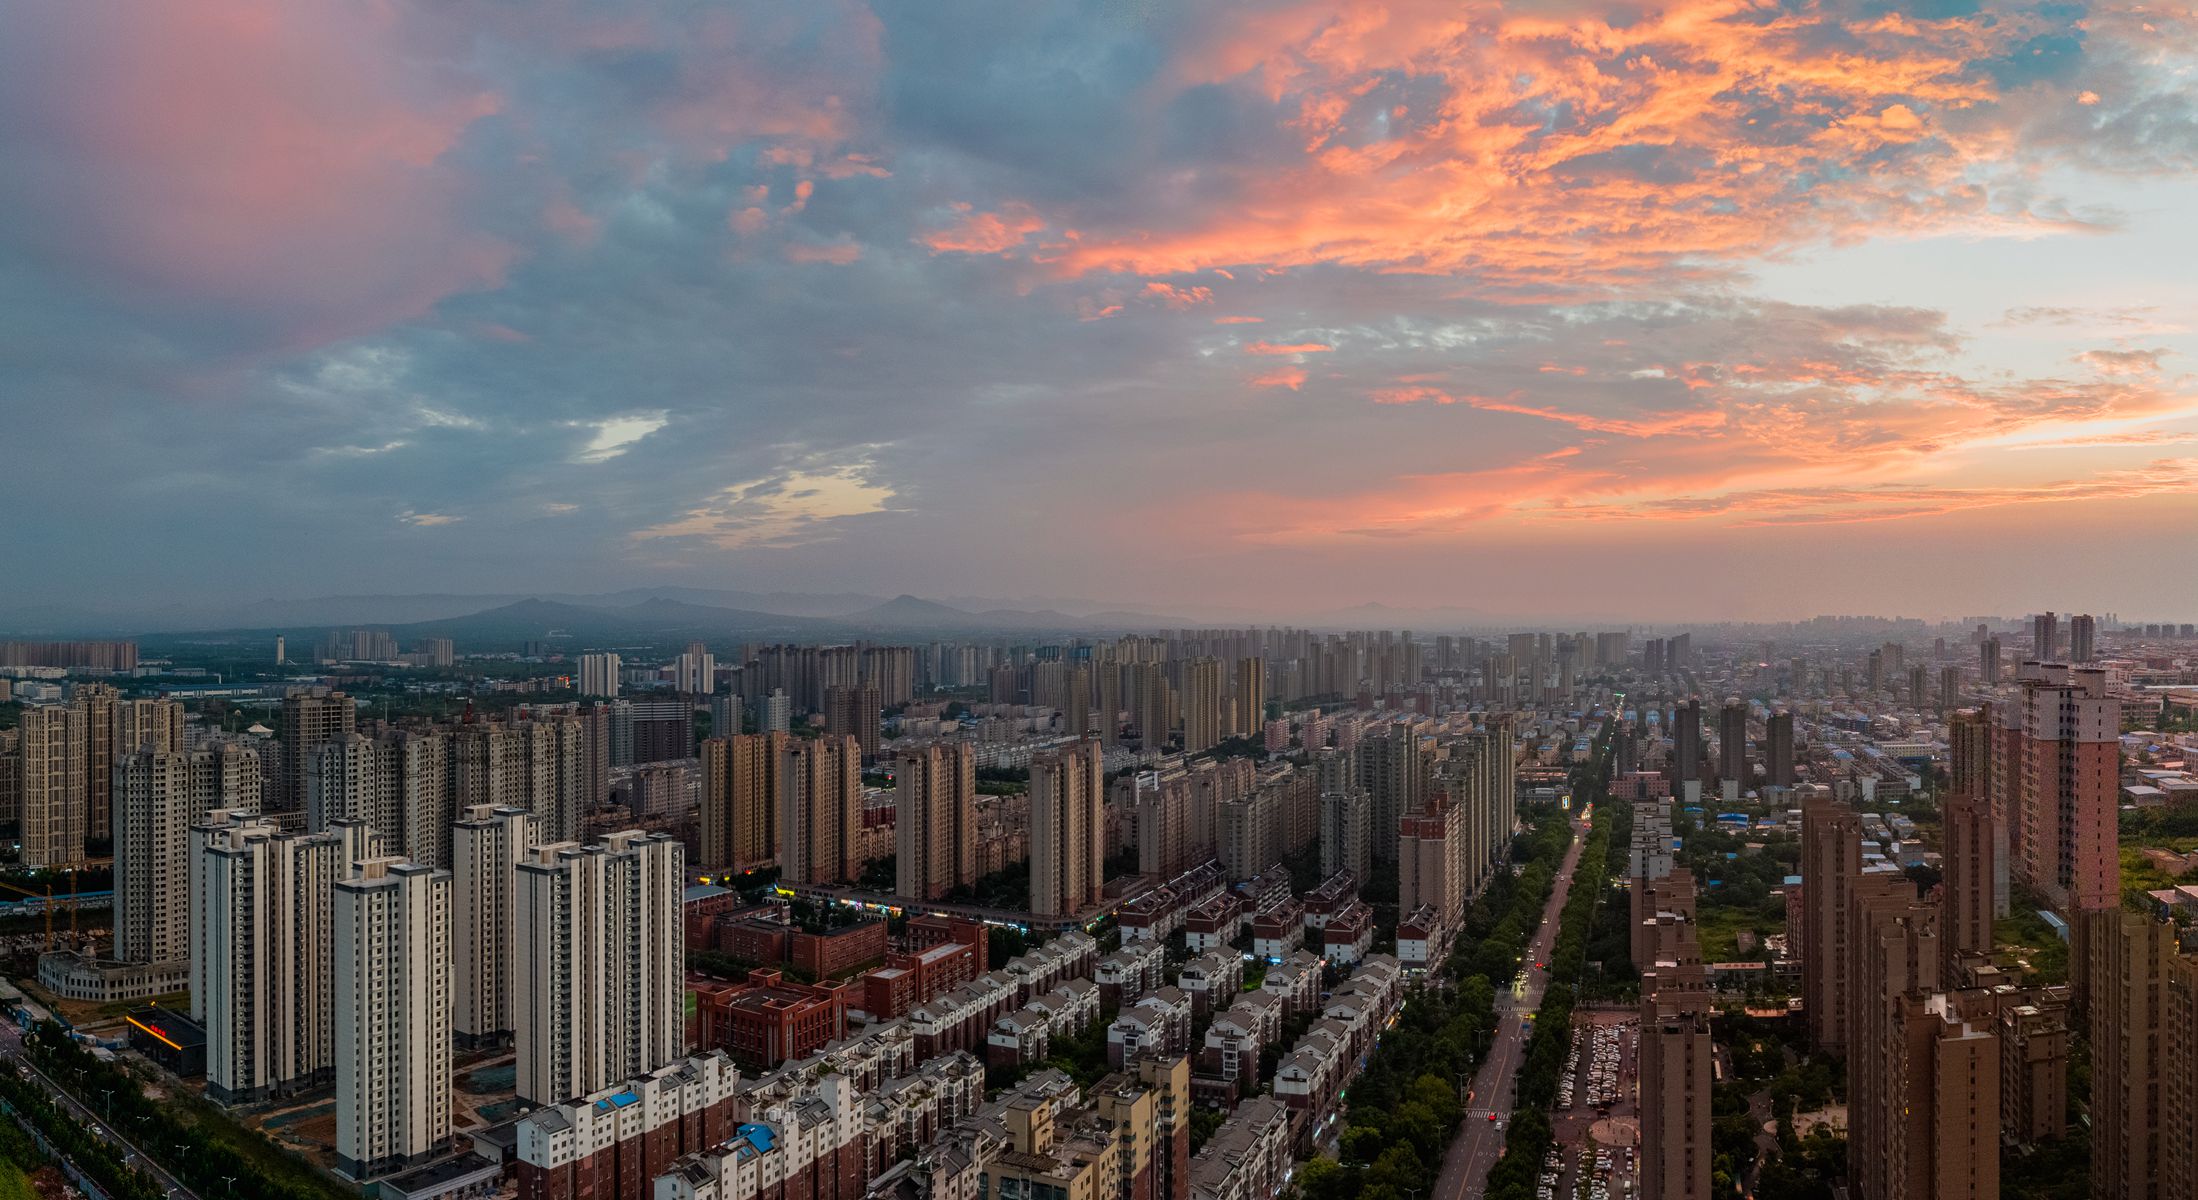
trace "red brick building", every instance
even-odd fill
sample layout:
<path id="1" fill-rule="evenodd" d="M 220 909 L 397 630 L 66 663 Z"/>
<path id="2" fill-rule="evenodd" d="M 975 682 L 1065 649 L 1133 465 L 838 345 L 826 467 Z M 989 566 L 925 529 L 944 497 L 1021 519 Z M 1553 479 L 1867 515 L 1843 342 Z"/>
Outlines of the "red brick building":
<path id="1" fill-rule="evenodd" d="M 757 967 L 740 983 L 692 977 L 689 985 L 697 1000 L 698 1038 L 703 1046 L 725 1050 L 740 1062 L 767 1069 L 790 1059 L 807 1055 L 844 1036 L 851 984 L 803 984 L 786 981 L 780 971 Z"/>
<path id="2" fill-rule="evenodd" d="M 882 920 L 867 920 L 822 932 L 794 931 L 787 960 L 817 979 L 841 978 L 885 959 L 888 951 L 887 924 Z"/>
<path id="3" fill-rule="evenodd" d="M 975 979 L 981 972 L 981 951 L 975 946 L 946 942 L 910 953 L 887 952 L 885 966 L 862 977 L 861 1009 L 879 1020 L 899 1018 L 916 1006 Z"/>
<path id="4" fill-rule="evenodd" d="M 519 1120 L 516 1135 L 518 1200 L 653 1200 L 653 1182 L 680 1157 L 717 1145 L 734 1134 L 738 1072 L 726 1054 L 708 1054 L 681 1060 L 640 1078 L 569 1103 L 546 1106 Z"/>

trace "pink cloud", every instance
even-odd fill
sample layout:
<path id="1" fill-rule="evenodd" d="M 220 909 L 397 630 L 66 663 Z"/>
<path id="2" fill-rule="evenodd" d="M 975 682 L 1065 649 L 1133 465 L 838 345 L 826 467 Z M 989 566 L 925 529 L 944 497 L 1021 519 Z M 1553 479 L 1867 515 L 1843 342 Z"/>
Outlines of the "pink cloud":
<path id="1" fill-rule="evenodd" d="M 1214 318 L 1213 323 L 1221 325 L 1252 324 L 1263 322 L 1264 318 L 1256 316 L 1233 315 Z"/>
<path id="2" fill-rule="evenodd" d="M 847 265 L 859 260 L 863 248 L 850 238 L 843 237 L 837 240 L 821 243 L 795 242 L 787 244 L 782 251 L 784 257 L 793 263 L 812 264 Z"/>
<path id="3" fill-rule="evenodd" d="M 1253 387 L 1264 388 L 1285 388 L 1298 391 L 1307 378 L 1307 374 L 1301 367 L 1285 367 L 1251 377 L 1247 382 Z"/>
<path id="4" fill-rule="evenodd" d="M 1203 286 L 1179 288 L 1164 282 L 1155 281 L 1146 283 L 1142 291 L 1145 296 L 1158 300 L 1168 308 L 1180 310 L 1201 304 L 1213 303 L 1213 293 L 1211 288 Z"/>
<path id="5" fill-rule="evenodd" d="M 1315 342 L 1277 344 L 1261 340 L 1252 343 L 1244 347 L 1245 353 L 1255 355 L 1286 355 L 1333 352 L 1334 346 Z"/>
<path id="6" fill-rule="evenodd" d="M 49 238 L 48 249 L 115 280 L 120 293 L 148 306 L 218 306 L 249 314 L 277 345 L 308 345 L 420 314 L 444 295 L 498 284 L 516 248 L 474 229 L 465 212 L 471 183 L 445 160 L 470 125 L 501 107 L 499 96 L 443 72 L 424 69 L 405 54 L 395 10 L 382 6 L 265 5 L 234 0 L 168 0 L 117 8 L 70 6 L 30 8 L 11 16 L 10 41 L 38 52 L 36 63 L 0 61 L 0 102 L 42 133 L 60 159 L 10 185 Z M 545 219 L 572 231 L 577 223 L 553 208 Z"/>

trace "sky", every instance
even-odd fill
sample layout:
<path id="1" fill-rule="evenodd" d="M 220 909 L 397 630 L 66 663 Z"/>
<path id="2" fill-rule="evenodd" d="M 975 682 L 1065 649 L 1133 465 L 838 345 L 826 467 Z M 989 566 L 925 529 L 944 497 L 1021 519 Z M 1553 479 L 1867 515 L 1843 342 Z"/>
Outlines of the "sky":
<path id="1" fill-rule="evenodd" d="M 327 4 L 144 0 L 130 5 L 19 5 L 0 44 L 0 466 L 13 501 L 0 546 L 17 597 L 56 604 L 425 591 L 601 591 L 657 585 L 1060 597 L 1279 615 L 1371 601 L 1514 614 L 1713 620 L 1865 612 L 1950 616 L 2052 608 L 2198 620 L 2198 387 L 2198 79 L 2198 15 L 2178 4 L 1254 2 L 364 0 Z"/>

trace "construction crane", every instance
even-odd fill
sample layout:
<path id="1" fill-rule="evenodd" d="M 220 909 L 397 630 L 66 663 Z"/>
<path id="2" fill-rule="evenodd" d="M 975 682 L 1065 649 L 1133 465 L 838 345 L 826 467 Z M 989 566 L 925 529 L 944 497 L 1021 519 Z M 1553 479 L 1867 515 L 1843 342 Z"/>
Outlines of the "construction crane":
<path id="1" fill-rule="evenodd" d="M 53 917 L 57 905 L 66 907 L 69 915 L 69 937 L 71 948 L 79 948 L 78 915 L 79 907 L 76 884 L 76 871 L 68 868 L 68 894 L 65 900 L 57 901 L 50 884 L 43 895 L 11 883 L 0 881 L 0 887 L 43 902 L 44 928 L 44 951 L 50 953 L 54 947 Z"/>

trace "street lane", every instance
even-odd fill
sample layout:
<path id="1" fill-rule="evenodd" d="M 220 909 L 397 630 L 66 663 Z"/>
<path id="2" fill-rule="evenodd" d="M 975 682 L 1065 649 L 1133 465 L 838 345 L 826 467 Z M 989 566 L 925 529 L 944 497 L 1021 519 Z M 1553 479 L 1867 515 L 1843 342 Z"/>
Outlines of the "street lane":
<path id="1" fill-rule="evenodd" d="M 1483 1194 L 1489 1171 L 1502 1155 L 1505 1133 L 1497 1123 L 1509 1123 L 1516 1073 L 1525 1052 L 1526 1016 L 1536 1011 L 1546 990 L 1547 972 L 1534 966 L 1549 961 L 1561 914 L 1585 845 L 1588 824 L 1572 820 L 1573 837 L 1555 879 L 1541 925 L 1530 942 L 1522 985 L 1504 988 L 1494 999 L 1499 1028 L 1491 1051 L 1475 1078 L 1464 1127 L 1446 1154 L 1430 1200 L 1459 1200 Z M 1488 1120 L 1492 1111 L 1499 1121 Z"/>

